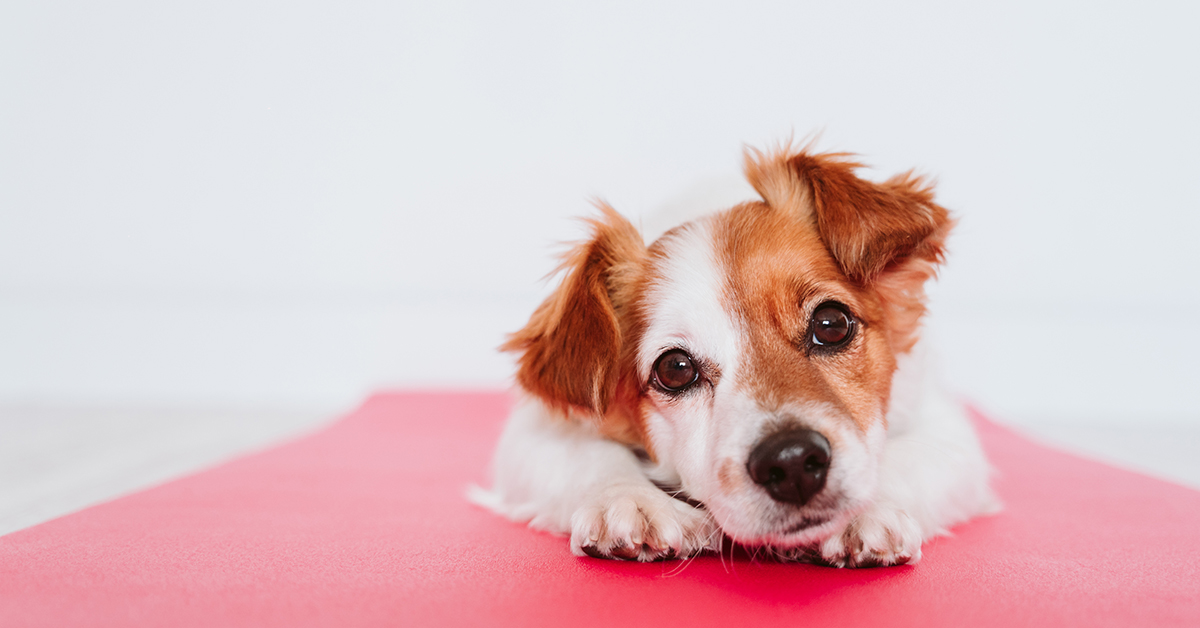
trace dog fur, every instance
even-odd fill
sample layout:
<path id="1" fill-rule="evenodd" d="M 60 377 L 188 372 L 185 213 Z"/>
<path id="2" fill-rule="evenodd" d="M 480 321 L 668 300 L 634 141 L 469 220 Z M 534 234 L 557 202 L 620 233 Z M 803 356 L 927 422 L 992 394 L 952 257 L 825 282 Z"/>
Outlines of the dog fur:
<path id="1" fill-rule="evenodd" d="M 502 348 L 519 354 L 517 380 L 521 394 L 495 453 L 492 489 L 475 491 L 473 499 L 498 513 L 541 530 L 568 535 L 574 554 L 647 561 L 718 550 L 726 539 L 784 558 L 851 567 L 916 563 L 924 541 L 973 516 L 999 507 L 988 486 L 989 468 L 964 410 L 931 382 L 919 336 L 927 281 L 935 276 L 953 221 L 926 181 L 908 172 L 879 183 L 857 177 L 858 164 L 847 155 L 786 148 L 767 153 L 747 150 L 745 175 L 761 198 L 676 226 L 647 247 L 634 225 L 604 204 L 591 224 L 591 237 L 566 255 L 562 283 Z M 783 502 L 752 476 L 748 461 L 766 439 L 789 430 L 816 431 L 831 451 L 817 494 Z M 817 308 L 845 311 L 852 335 L 832 350 L 813 337 Z M 694 381 L 679 391 L 664 387 L 658 362 L 682 351 Z"/>

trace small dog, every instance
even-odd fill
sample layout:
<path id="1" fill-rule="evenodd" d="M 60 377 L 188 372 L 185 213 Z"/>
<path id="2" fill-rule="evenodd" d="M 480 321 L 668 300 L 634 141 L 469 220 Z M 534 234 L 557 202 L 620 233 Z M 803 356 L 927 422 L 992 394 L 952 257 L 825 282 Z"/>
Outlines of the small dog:
<path id="1" fill-rule="evenodd" d="M 908 172 L 878 184 L 859 178 L 850 156 L 788 148 L 769 153 L 747 150 L 744 174 L 762 198 L 677 226 L 647 247 L 633 224 L 602 203 L 589 240 L 575 247 L 564 260 L 565 279 L 502 348 L 519 353 L 517 381 L 524 394 L 509 419 L 494 459 L 494 487 L 474 494 L 473 500 L 532 527 L 570 536 L 570 549 L 577 555 L 645 561 L 686 556 L 720 548 L 724 538 L 785 558 L 848 568 L 917 563 L 923 541 L 966 519 L 999 508 L 988 486 L 989 468 L 965 411 L 926 378 L 918 334 L 925 303 L 924 284 L 936 274 L 953 221 L 924 180 Z"/>

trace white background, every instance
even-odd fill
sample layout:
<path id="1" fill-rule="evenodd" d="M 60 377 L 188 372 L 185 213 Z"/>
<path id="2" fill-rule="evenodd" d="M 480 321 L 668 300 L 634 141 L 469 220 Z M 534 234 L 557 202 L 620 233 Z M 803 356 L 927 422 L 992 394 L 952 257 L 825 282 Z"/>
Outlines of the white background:
<path id="1" fill-rule="evenodd" d="M 630 216 L 641 216 L 704 181 L 737 173 L 743 145 L 761 146 L 824 129 L 820 147 L 859 152 L 880 177 L 913 167 L 938 177 L 940 198 L 961 220 L 931 323 L 951 385 L 995 415 L 1013 421 L 1200 424 L 1200 36 L 1200 5 L 1193 2 L 935 2 L 613 3 L 590 9 L 573 3 L 6 2 L 0 10 L 0 401 L 92 404 L 244 404 L 314 408 L 344 406 L 379 387 L 507 386 L 512 361 L 493 350 L 544 296 L 557 243 L 578 237 L 590 197 L 601 196 Z"/>

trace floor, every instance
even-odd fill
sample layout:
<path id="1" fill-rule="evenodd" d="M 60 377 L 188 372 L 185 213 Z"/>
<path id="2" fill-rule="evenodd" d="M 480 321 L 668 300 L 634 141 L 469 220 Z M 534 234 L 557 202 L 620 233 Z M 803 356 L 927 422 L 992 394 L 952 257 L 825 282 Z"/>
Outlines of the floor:
<path id="1" fill-rule="evenodd" d="M 1200 425 L 1159 425 L 1139 426 L 1117 425 L 1081 425 L 1069 423 L 1044 422 L 1037 424 L 1024 424 L 1013 426 L 1035 440 L 1087 457 L 1200 490 Z"/>
<path id="2" fill-rule="evenodd" d="M 77 407 L 34 405 L 0 405 L 0 535 L 4 534 L 176 478 L 319 428 L 337 418 L 337 411 L 230 408 Z M 1200 490 L 1200 427 L 1184 426 L 1131 427 L 1127 426 L 1084 426 L 1043 421 L 1016 426 L 1022 431 L 1041 442 Z"/>
<path id="3" fill-rule="evenodd" d="M 34 405 L 0 405 L 0 535 L 4 534 L 176 478 L 315 429 L 335 419 L 337 412 L 267 409 L 115 407 L 77 407 Z"/>

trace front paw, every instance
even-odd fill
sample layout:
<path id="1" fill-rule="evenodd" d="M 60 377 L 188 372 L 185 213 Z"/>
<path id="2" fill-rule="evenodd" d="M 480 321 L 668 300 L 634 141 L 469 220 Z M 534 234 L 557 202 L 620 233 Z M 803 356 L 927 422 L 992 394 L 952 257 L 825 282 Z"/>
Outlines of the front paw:
<path id="1" fill-rule="evenodd" d="M 874 567 L 917 563 L 921 557 L 922 532 L 916 520 L 901 509 L 876 505 L 852 520 L 843 531 L 832 536 L 820 545 L 819 550 L 822 562 L 837 567 Z"/>
<path id="2" fill-rule="evenodd" d="M 691 556 L 707 549 L 713 549 L 719 537 L 719 530 L 707 512 L 675 499 L 655 487 L 635 486 L 614 486 L 604 490 L 571 517 L 571 551 L 578 556 L 644 561 Z"/>

